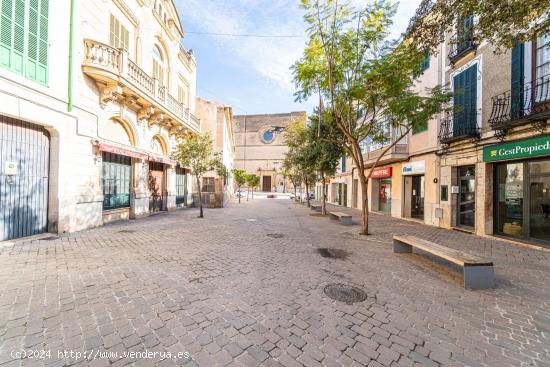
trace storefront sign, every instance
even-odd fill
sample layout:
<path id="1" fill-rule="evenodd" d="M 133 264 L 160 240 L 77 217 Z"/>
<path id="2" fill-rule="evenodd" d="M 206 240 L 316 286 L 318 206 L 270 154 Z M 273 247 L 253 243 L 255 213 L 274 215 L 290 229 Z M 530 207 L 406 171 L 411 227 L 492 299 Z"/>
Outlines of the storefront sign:
<path id="1" fill-rule="evenodd" d="M 388 178 L 392 177 L 392 167 L 383 167 L 381 168 L 375 168 L 373 172 L 371 178 Z"/>
<path id="2" fill-rule="evenodd" d="M 550 155 L 550 136 L 544 136 L 526 140 L 517 141 L 499 145 L 486 147 L 483 150 L 483 160 L 487 162 L 514 159 L 525 158 L 546 155 Z"/>
<path id="3" fill-rule="evenodd" d="M 424 174 L 425 170 L 425 161 L 415 161 L 417 162 L 413 162 L 406 164 L 404 164 L 402 168 L 402 174 L 405 175 L 411 175 Z"/>

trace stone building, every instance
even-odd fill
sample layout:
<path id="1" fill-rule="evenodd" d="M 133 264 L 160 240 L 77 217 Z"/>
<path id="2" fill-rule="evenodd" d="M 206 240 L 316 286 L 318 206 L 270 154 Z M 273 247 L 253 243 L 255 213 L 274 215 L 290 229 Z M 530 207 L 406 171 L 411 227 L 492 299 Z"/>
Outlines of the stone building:
<path id="1" fill-rule="evenodd" d="M 434 116 L 425 127 L 418 127 L 381 159 L 369 184 L 369 210 L 397 217 L 421 221 L 426 224 L 484 235 L 505 236 L 514 240 L 550 246 L 550 91 L 550 31 L 541 32 L 531 41 L 519 44 L 506 52 L 496 54 L 494 46 L 487 42 L 476 44 L 470 35 L 475 31 L 474 17 L 465 17 L 449 31 L 444 42 L 433 55 L 428 55 L 423 62 L 424 73 L 415 84 L 419 93 L 436 85 L 447 86 L 454 94 L 451 113 Z M 331 178 L 327 192 L 329 202 L 359 209 L 362 201 L 352 160 L 342 160 L 337 176 Z M 363 145 L 364 158 L 369 168 L 384 144 L 371 144 L 366 140 Z M 396 135 L 388 128 L 388 142 Z M 321 198 L 321 189 L 319 184 L 315 194 Z"/>
<path id="2" fill-rule="evenodd" d="M 285 155 L 288 150 L 283 134 L 284 128 L 294 121 L 299 120 L 306 124 L 306 112 L 293 112 L 289 113 L 250 115 L 240 115 L 234 116 L 234 128 L 236 152 L 235 159 L 235 168 L 244 169 L 250 173 L 260 176 L 260 190 L 266 192 L 282 192 L 292 187 L 290 180 L 285 180 L 280 172 Z"/>
<path id="3" fill-rule="evenodd" d="M 142 217 L 158 211 L 173 210 L 187 201 L 186 194 L 191 192 L 191 182 L 186 167 L 180 167 L 168 157 L 182 132 L 196 133 L 200 131 L 200 122 L 194 115 L 195 101 L 196 63 L 194 55 L 182 45 L 183 30 L 173 0 L 144 1 L 112 0 L 73 1 L 74 6 L 55 6 L 47 0 L 2 2 L 2 32 L 0 52 L 0 136 L 3 148 L 0 154 L 0 241 L 47 232 L 64 233 L 102 225 L 111 220 Z"/>
<path id="4" fill-rule="evenodd" d="M 207 172 L 202 179 L 202 185 L 201 189 L 203 204 L 208 207 L 218 208 L 223 207 L 232 196 L 235 190 L 232 175 L 232 171 L 234 167 L 235 146 L 233 128 L 233 115 L 232 108 L 210 100 L 200 97 L 196 97 L 196 112 L 201 122 L 202 133 L 209 132 L 213 140 L 214 150 L 221 154 L 223 162 L 228 174 L 225 178 L 218 175 L 214 172 Z M 194 193 L 193 198 L 196 203 L 198 199 L 198 193 Z"/>

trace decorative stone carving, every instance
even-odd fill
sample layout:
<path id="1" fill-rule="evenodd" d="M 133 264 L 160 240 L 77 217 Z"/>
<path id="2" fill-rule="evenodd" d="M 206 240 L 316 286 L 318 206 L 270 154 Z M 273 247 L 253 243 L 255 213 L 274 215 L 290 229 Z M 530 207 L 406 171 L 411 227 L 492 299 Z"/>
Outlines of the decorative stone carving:
<path id="1" fill-rule="evenodd" d="M 163 112 L 157 111 L 149 118 L 148 123 L 149 127 L 156 125 L 159 125 L 160 123 L 164 118 Z"/>
<path id="2" fill-rule="evenodd" d="M 151 117 L 154 113 L 154 108 L 150 107 L 143 107 L 139 110 L 138 111 L 137 116 L 137 120 L 139 124 L 147 122 Z"/>
<path id="3" fill-rule="evenodd" d="M 124 100 L 125 105 L 126 105 L 130 108 L 134 109 L 137 108 L 138 104 L 138 98 L 135 96 L 126 96 Z"/>
<path id="4" fill-rule="evenodd" d="M 100 104 L 102 108 L 105 108 L 108 103 L 117 100 L 123 93 L 123 88 L 115 84 L 108 85 L 102 84 L 98 84 L 100 92 Z"/>

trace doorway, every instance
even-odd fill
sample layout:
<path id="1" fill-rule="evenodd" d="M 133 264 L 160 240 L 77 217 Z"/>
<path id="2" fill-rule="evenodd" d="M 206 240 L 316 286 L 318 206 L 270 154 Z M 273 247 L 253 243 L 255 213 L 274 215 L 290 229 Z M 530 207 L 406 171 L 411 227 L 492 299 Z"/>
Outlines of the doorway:
<path id="1" fill-rule="evenodd" d="M 475 191 L 475 166 L 470 166 L 458 167 L 459 184 L 458 207 L 458 227 L 464 227 L 471 229 L 475 228 L 475 208 L 476 204 Z"/>
<path id="2" fill-rule="evenodd" d="M 422 174 L 421 176 L 411 176 L 412 181 L 411 200 L 411 218 L 419 219 L 424 220 L 424 182 L 425 178 Z"/>
<path id="3" fill-rule="evenodd" d="M 263 176 L 262 179 L 262 191 L 265 192 L 271 192 L 271 176 Z"/>
<path id="4" fill-rule="evenodd" d="M 156 213 L 164 210 L 164 189 L 165 185 L 164 164 L 156 162 L 150 162 L 149 167 L 149 181 L 148 183 L 150 196 L 150 200 L 149 205 L 150 213 Z"/>

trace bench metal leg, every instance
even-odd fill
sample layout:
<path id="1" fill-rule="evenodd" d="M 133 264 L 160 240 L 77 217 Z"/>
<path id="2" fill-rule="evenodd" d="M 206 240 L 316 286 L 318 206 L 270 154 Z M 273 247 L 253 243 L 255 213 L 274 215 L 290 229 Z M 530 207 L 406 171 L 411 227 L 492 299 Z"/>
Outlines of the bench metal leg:
<path id="1" fill-rule="evenodd" d="M 330 213 L 329 218 L 332 220 L 337 220 L 338 218 L 338 217 L 331 214 Z"/>
<path id="2" fill-rule="evenodd" d="M 412 246 L 411 246 L 400 241 L 394 239 L 393 242 L 393 252 L 396 253 L 412 253 Z"/>
<path id="3" fill-rule="evenodd" d="M 340 218 L 340 220 L 341 224 L 346 225 L 351 225 L 353 224 L 352 219 L 353 218 Z"/>
<path id="4" fill-rule="evenodd" d="M 464 266 L 464 287 L 467 289 L 477 289 L 494 288 L 494 266 Z"/>
<path id="5" fill-rule="evenodd" d="M 316 208 L 315 209 L 316 212 L 321 212 L 322 207 L 321 209 L 321 207 L 318 207 Z"/>

